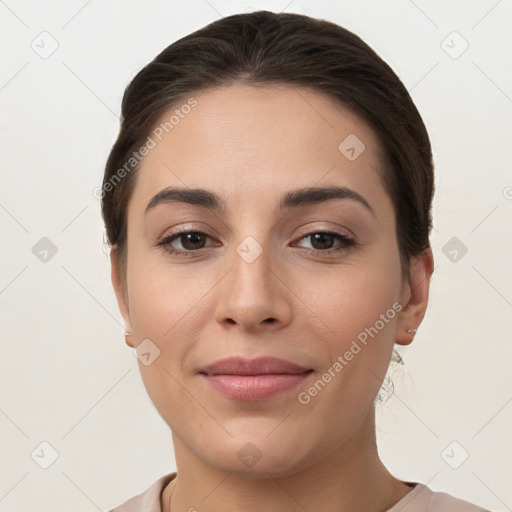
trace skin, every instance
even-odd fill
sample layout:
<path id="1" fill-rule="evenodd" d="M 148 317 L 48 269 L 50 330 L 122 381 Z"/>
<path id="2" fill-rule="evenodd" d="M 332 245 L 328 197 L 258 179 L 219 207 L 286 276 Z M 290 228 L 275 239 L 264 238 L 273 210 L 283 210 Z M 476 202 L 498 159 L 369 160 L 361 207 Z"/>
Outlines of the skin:
<path id="1" fill-rule="evenodd" d="M 115 247 L 111 253 L 112 281 L 129 336 L 126 343 L 132 348 L 148 337 L 160 350 L 160 356 L 147 366 L 139 362 L 142 378 L 151 400 L 172 431 L 178 475 L 165 489 L 162 498 L 163 511 L 168 511 L 172 492 L 172 511 L 195 509 L 203 511 L 234 510 L 255 511 L 352 510 L 385 511 L 413 489 L 389 473 L 378 457 L 375 434 L 374 401 L 389 364 L 394 343 L 408 345 L 413 339 L 408 330 L 419 327 L 426 311 L 433 260 L 430 248 L 411 261 L 410 275 L 402 278 L 393 206 L 378 172 L 380 164 L 378 139 L 363 120 L 327 97 L 311 90 L 282 85 L 256 87 L 238 84 L 194 94 L 198 104 L 142 160 L 128 208 L 128 227 L 126 276 L 120 274 Z M 261 401 L 241 402 L 216 394 L 197 374 L 202 366 L 231 355 L 280 357 L 315 370 L 300 387 Z M 306 406 L 297 400 L 298 393 L 309 388 L 349 347 L 358 334 L 374 324 L 396 302 L 403 308 Z M 281 212 L 277 209 L 282 194 L 296 188 L 329 185 L 346 186 L 360 193 L 374 209 L 375 216 L 354 199 L 334 199 Z M 144 216 L 146 205 L 157 192 L 171 185 L 203 188 L 215 192 L 226 201 L 226 212 L 214 212 L 186 203 L 160 204 Z M 195 257 L 182 257 L 171 254 L 155 244 L 179 226 L 208 233 Z M 324 251 L 341 246 L 338 238 L 321 246 L 308 236 L 324 229 L 350 236 L 358 243 L 330 255 Z M 350 134 L 355 134 L 367 147 L 355 161 L 349 161 L 337 147 Z M 261 245 L 262 253 L 250 264 L 234 250 L 249 235 Z M 256 447 L 262 458 L 250 468 L 241 462 L 237 452 L 249 442 Z M 191 250 L 186 239 L 178 237 L 171 245 L 178 250 Z M 324 254 L 308 254 L 308 249 L 323 248 Z M 175 107 L 161 119 L 168 119 Z"/>

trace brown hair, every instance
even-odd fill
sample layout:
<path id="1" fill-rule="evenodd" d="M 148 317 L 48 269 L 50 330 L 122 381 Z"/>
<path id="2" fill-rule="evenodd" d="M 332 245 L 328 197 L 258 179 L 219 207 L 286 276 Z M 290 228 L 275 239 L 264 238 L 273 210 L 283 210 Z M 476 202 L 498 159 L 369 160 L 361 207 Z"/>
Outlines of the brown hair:
<path id="1" fill-rule="evenodd" d="M 102 211 L 108 243 L 117 247 L 122 278 L 125 274 L 127 227 L 126 222 L 127 207 L 134 185 L 137 165 L 131 170 L 125 165 L 144 143 L 159 118 L 175 104 L 196 93 L 206 89 L 238 83 L 257 85 L 284 83 L 308 88 L 327 95 L 353 111 L 373 129 L 380 141 L 384 152 L 380 173 L 395 209 L 398 243 L 403 272 L 407 276 L 411 258 L 430 246 L 429 236 L 432 225 L 431 211 L 434 183 L 431 146 L 425 126 L 407 90 L 392 69 L 359 37 L 334 23 L 297 14 L 258 11 L 223 18 L 174 42 L 137 73 L 124 92 L 120 132 L 107 160 L 102 189 Z"/>

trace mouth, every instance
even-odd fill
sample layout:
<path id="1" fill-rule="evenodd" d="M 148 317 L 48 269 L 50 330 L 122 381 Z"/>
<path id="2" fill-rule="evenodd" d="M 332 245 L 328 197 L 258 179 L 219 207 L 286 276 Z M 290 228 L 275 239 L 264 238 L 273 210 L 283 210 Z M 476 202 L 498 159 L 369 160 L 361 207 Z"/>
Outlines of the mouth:
<path id="1" fill-rule="evenodd" d="M 199 373 L 210 375 L 228 375 L 251 376 L 275 374 L 299 374 L 312 370 L 310 369 L 280 358 L 265 356 L 259 357 L 255 359 L 249 359 L 237 356 L 222 359 L 215 362 L 202 368 Z"/>
<path id="2" fill-rule="evenodd" d="M 208 383 L 211 388 L 223 396 L 234 400 L 247 401 L 263 400 L 295 388 L 304 382 L 314 370 L 282 359 L 271 357 L 262 357 L 252 360 L 239 357 L 231 357 L 213 363 L 201 369 L 198 374 Z"/>

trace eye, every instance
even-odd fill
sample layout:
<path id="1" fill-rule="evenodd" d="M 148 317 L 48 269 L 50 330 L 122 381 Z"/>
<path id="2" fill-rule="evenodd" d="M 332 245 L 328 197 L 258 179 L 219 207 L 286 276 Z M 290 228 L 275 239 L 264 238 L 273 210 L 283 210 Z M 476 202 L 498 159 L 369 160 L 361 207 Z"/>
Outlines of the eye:
<path id="1" fill-rule="evenodd" d="M 158 242 L 157 246 L 162 247 L 166 251 L 172 254 L 189 257 L 197 255 L 200 250 L 204 248 L 204 243 L 207 238 L 211 238 L 207 233 L 197 230 L 180 229 L 175 232 L 166 236 Z M 175 242 L 179 242 L 181 244 L 181 248 L 176 248 L 174 244 Z"/>
<path id="2" fill-rule="evenodd" d="M 158 247 L 162 247 L 166 252 L 177 256 L 190 257 L 197 256 L 205 247 L 206 240 L 214 238 L 202 231 L 181 228 L 176 231 L 162 238 L 157 244 Z M 306 253 L 322 257 L 348 250 L 349 247 L 356 245 L 356 241 L 344 234 L 331 231 L 315 231 L 302 236 L 300 240 L 311 239 L 312 248 L 305 247 Z M 178 242 L 182 247 L 175 247 Z M 332 246 L 336 241 L 338 241 L 338 245 Z"/>
<path id="3" fill-rule="evenodd" d="M 307 250 L 307 254 L 311 254 L 321 256 L 340 252 L 346 250 L 350 247 L 356 245 L 356 241 L 344 234 L 331 231 L 315 231 L 303 236 L 300 240 L 310 239 L 313 247 Z M 337 246 L 332 247 L 336 240 L 339 242 Z"/>

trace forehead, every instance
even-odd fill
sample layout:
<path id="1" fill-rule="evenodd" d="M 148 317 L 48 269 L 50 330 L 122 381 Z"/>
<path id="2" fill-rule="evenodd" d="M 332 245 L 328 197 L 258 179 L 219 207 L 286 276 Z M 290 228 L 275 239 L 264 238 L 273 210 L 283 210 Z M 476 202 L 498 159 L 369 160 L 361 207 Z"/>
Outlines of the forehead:
<path id="1" fill-rule="evenodd" d="M 159 120 L 150 134 L 152 148 L 140 163 L 130 208 L 142 210 L 154 194 L 170 185 L 197 187 L 216 191 L 221 197 L 238 198 L 246 205 L 252 202 L 256 207 L 263 197 L 294 188 L 336 183 L 353 188 L 366 196 L 382 194 L 384 190 L 377 170 L 381 164 L 379 142 L 372 129 L 359 117 L 326 95 L 304 88 L 298 88 L 287 84 L 257 87 L 237 84 L 208 90 L 188 96 L 168 110 Z"/>

